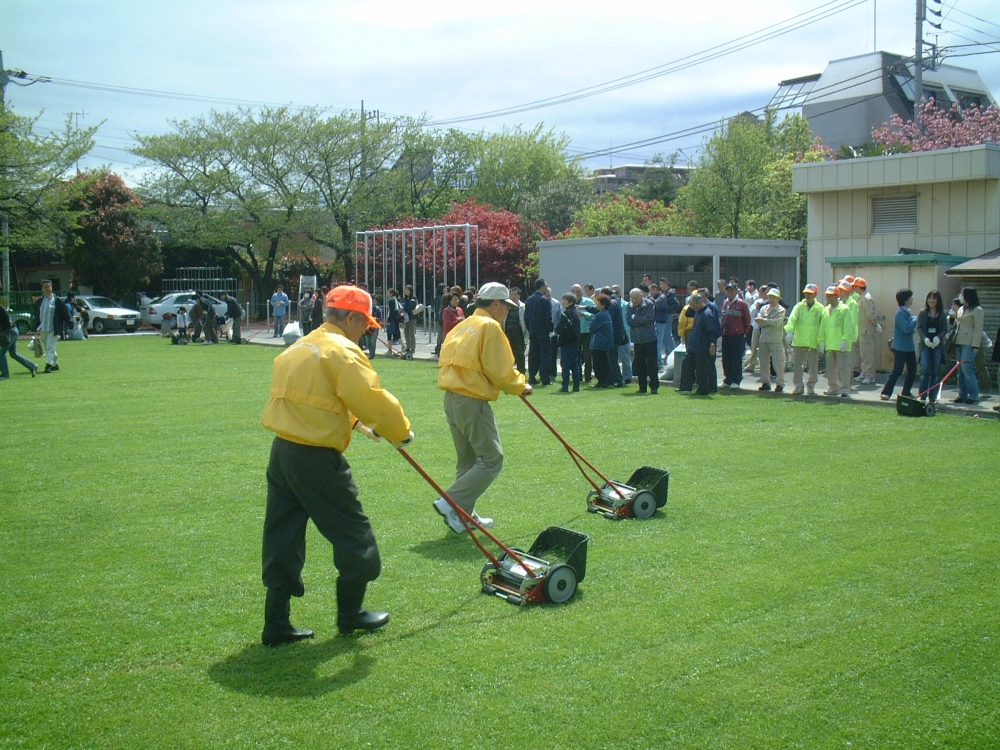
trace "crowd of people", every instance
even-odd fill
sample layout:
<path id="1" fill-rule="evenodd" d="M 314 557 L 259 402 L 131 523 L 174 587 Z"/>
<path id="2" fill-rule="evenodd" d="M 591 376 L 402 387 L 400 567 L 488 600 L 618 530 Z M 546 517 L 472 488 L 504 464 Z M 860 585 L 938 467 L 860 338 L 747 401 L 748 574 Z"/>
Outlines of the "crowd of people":
<path id="1" fill-rule="evenodd" d="M 714 293 L 692 281 L 682 302 L 666 277 L 656 282 L 648 275 L 626 294 L 619 285 L 575 284 L 560 297 L 539 277 L 524 302 L 519 288 L 509 290 L 513 307 L 502 324 L 515 358 L 515 366 L 533 386 L 559 385 L 562 392 L 578 392 L 583 382 L 594 388 L 618 388 L 634 382 L 639 393 L 657 393 L 672 351 L 683 342 L 685 355 L 680 365 L 678 393 L 711 394 L 720 388 L 717 358 L 722 357 L 722 388 L 741 389 L 744 375 L 759 372 L 758 391 L 786 391 L 786 372 L 791 372 L 791 393 L 814 396 L 820 372 L 825 371 L 828 386 L 823 394 L 845 398 L 862 386 L 876 386 L 876 335 L 883 331 L 865 278 L 848 276 L 821 291 L 817 284 L 805 284 L 798 303 L 788 304 L 775 283 L 719 279 Z M 976 403 L 991 381 L 983 356 L 992 343 L 983 330 L 983 314 L 975 288 L 965 287 L 946 312 L 940 292 L 930 291 L 919 314 L 911 314 L 913 292 L 899 290 L 891 340 L 894 365 L 880 393 L 884 401 L 890 399 L 901 376 L 903 397 L 936 401 L 948 357 L 957 363 L 958 403 Z M 476 306 L 476 291 L 439 287 L 436 299 L 441 323 L 437 346 Z"/>

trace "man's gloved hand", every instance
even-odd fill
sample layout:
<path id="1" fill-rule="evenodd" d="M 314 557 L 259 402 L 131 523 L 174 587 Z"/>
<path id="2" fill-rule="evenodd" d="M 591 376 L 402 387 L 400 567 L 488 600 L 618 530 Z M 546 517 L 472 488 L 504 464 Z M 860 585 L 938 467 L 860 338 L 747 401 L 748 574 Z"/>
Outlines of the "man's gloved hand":
<path id="1" fill-rule="evenodd" d="M 841 344 L 840 345 L 840 351 L 842 352 L 846 352 L 848 347 L 848 343 L 846 340 L 842 340 Z"/>
<path id="2" fill-rule="evenodd" d="M 396 442 L 391 443 L 393 447 L 398 449 L 407 446 L 413 442 L 414 434 L 411 430 L 408 435 L 404 440 Z"/>
<path id="3" fill-rule="evenodd" d="M 934 345 L 929 337 L 924 337 L 923 339 L 924 345 L 928 348 L 934 348 Z"/>
<path id="4" fill-rule="evenodd" d="M 352 428 L 375 442 L 380 442 L 381 439 L 374 430 L 361 422 L 357 420 Z"/>
<path id="5" fill-rule="evenodd" d="M 883 329 L 880 323 L 877 323 L 876 326 L 876 331 L 880 333 L 881 333 Z"/>
<path id="6" fill-rule="evenodd" d="M 819 353 L 822 354 L 825 352 L 825 342 L 819 342 L 818 349 Z"/>
<path id="7" fill-rule="evenodd" d="M 792 346 L 793 341 L 794 337 L 794 332 L 786 332 L 785 340 L 786 346 Z"/>
<path id="8" fill-rule="evenodd" d="M 935 336 L 932 342 L 932 344 L 933 348 L 937 348 L 941 343 L 940 337 L 936 336 Z"/>

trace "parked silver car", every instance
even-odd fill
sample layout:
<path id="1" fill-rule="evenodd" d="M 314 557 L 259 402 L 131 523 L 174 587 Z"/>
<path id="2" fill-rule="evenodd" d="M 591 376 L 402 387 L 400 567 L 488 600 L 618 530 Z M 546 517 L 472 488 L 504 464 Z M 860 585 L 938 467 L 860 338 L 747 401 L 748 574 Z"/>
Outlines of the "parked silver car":
<path id="1" fill-rule="evenodd" d="M 109 330 L 125 330 L 129 332 L 135 332 L 140 324 L 140 311 L 121 307 L 114 301 L 106 297 L 94 295 L 76 295 L 76 301 L 87 313 L 88 318 L 87 329 L 99 334 L 103 333 Z"/>
<path id="2" fill-rule="evenodd" d="M 164 295 L 152 300 L 149 304 L 144 306 L 141 316 L 142 320 L 157 328 L 161 327 L 164 315 L 169 316 L 167 320 L 175 320 L 178 309 L 183 305 L 189 314 L 195 302 L 195 292 L 193 291 L 177 292 Z M 211 295 L 203 294 L 203 299 L 209 300 L 218 317 L 224 317 L 227 309 L 226 304 Z M 171 327 L 176 327 L 176 323 L 172 322 Z"/>

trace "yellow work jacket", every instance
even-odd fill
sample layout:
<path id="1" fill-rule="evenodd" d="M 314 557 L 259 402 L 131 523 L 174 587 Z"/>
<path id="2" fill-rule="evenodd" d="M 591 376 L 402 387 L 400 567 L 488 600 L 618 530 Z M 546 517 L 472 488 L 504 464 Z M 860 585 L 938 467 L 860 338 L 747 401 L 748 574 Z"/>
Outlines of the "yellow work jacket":
<path id="1" fill-rule="evenodd" d="M 484 309 L 476 309 L 474 313 L 451 330 L 443 343 L 439 360 L 438 388 L 474 398 L 491 401 L 497 400 L 501 390 L 512 395 L 520 395 L 525 389 L 525 377 L 515 369 L 515 359 L 502 327 Z"/>
<path id="2" fill-rule="evenodd" d="M 333 448 L 343 453 L 350 443 L 353 426 L 358 419 L 389 441 L 402 441 L 409 435 L 410 424 L 396 398 L 381 388 L 379 378 L 363 351 L 334 324 L 325 323 L 281 353 L 274 361 L 270 396 L 261 420 L 263 425 L 285 439 L 296 443 Z"/>
<path id="3" fill-rule="evenodd" d="M 684 305 L 678 317 L 678 337 L 683 340 L 684 340 L 694 324 L 694 318 L 686 315 L 689 305 Z"/>

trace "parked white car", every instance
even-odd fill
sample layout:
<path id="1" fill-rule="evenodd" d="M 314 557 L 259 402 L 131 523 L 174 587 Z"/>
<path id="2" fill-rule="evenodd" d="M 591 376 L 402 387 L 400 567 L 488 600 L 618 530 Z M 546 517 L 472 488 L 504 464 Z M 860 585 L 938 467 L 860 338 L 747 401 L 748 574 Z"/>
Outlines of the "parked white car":
<path id="1" fill-rule="evenodd" d="M 179 307 L 184 306 L 189 314 L 195 302 L 195 292 L 193 291 L 177 292 L 164 295 L 152 300 L 149 304 L 144 306 L 141 316 L 142 320 L 157 328 L 161 327 L 164 315 L 169 316 L 167 320 L 175 320 Z M 209 300 L 218 316 L 224 318 L 227 308 L 226 304 L 211 295 L 203 294 L 203 298 Z M 171 327 L 176 327 L 176 323 L 172 322 Z"/>
<path id="2" fill-rule="evenodd" d="M 103 333 L 109 330 L 125 330 L 129 332 L 135 332 L 140 324 L 141 318 L 139 311 L 121 307 L 114 301 L 106 297 L 94 295 L 76 295 L 76 302 L 87 311 L 88 318 L 87 329 L 99 334 Z"/>

